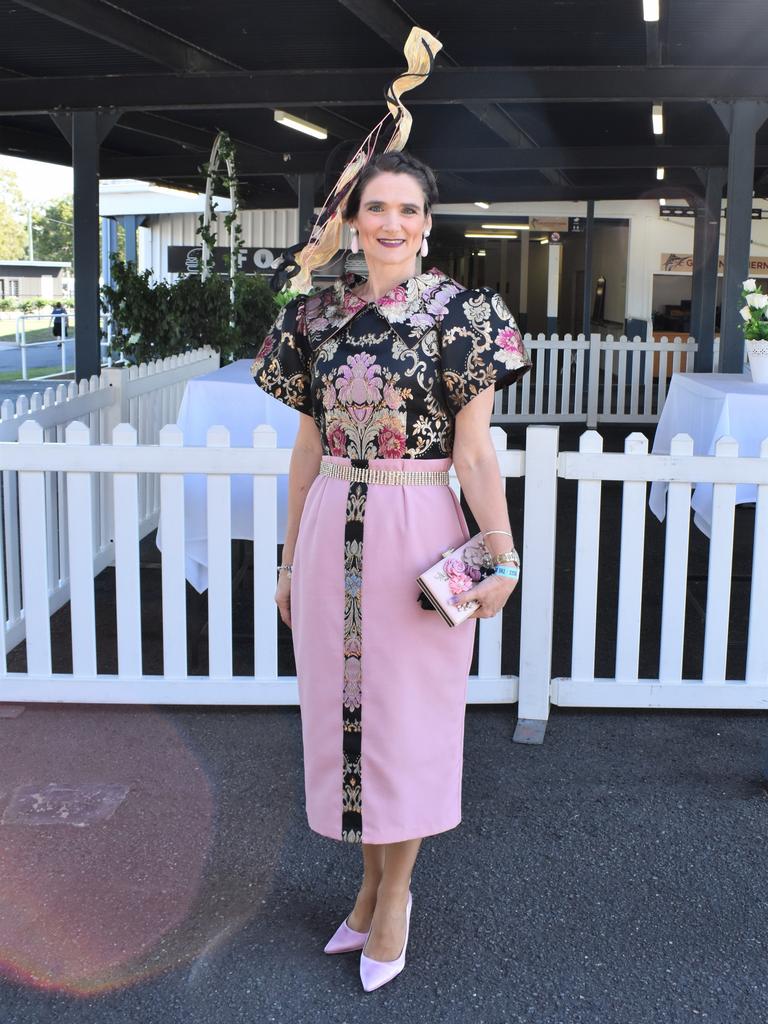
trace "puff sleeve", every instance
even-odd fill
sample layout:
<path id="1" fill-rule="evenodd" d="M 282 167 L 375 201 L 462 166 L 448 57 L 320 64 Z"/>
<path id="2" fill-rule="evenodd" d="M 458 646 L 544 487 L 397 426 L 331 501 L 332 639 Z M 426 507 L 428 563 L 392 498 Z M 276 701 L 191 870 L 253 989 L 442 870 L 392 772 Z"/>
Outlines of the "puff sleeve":
<path id="1" fill-rule="evenodd" d="M 303 295 L 288 302 L 280 312 L 252 362 L 250 371 L 256 383 L 270 395 L 293 408 L 308 415 L 312 414 L 310 360 L 311 353 L 303 322 Z"/>
<path id="2" fill-rule="evenodd" d="M 464 289 L 449 299 L 440 321 L 440 332 L 443 385 L 449 409 L 455 415 L 473 398 L 491 385 L 497 390 L 504 388 L 515 382 L 531 369 L 531 361 L 516 323 L 501 296 L 488 287 Z"/>

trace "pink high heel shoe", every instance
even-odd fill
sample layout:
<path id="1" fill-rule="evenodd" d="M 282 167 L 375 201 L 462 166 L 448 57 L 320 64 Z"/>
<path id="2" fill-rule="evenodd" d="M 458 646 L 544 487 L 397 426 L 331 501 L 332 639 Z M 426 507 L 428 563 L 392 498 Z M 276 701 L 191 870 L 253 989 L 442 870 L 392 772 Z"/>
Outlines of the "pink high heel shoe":
<path id="1" fill-rule="evenodd" d="M 404 943 L 401 953 L 395 960 L 387 961 L 379 961 L 365 955 L 365 946 L 361 952 L 360 965 L 360 977 L 365 991 L 371 991 L 380 987 L 391 980 L 401 972 L 405 965 L 405 955 L 408 942 L 410 918 L 412 903 L 412 894 L 409 889 L 408 901 L 406 909 L 406 930 Z"/>
<path id="2" fill-rule="evenodd" d="M 348 952 L 363 948 L 369 932 L 361 932 L 351 929 L 347 924 L 347 920 L 345 919 L 328 942 L 324 948 L 324 952 L 331 954 Z"/>

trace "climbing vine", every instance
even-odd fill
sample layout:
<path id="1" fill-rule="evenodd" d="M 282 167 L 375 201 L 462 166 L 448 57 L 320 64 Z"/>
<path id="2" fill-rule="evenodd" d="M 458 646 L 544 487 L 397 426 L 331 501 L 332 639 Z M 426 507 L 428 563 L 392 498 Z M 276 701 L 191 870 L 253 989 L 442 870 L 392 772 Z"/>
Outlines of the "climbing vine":
<path id="1" fill-rule="evenodd" d="M 215 199 L 216 191 L 229 191 L 231 210 L 223 219 L 223 225 L 229 237 L 229 259 L 230 299 L 233 305 L 235 300 L 235 276 L 239 269 L 243 246 L 242 237 L 242 227 L 238 220 L 240 200 L 234 146 L 228 133 L 220 130 L 214 141 L 209 160 L 200 167 L 206 178 L 204 213 L 200 217 L 197 232 L 202 242 L 201 277 L 205 281 L 215 270 L 215 248 L 217 237 L 213 230 L 217 206 Z"/>

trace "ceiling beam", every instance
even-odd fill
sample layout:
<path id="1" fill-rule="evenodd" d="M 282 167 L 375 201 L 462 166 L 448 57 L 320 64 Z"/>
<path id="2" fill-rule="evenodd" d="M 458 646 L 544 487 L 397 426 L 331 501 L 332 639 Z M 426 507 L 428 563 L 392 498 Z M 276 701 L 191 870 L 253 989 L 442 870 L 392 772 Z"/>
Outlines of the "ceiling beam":
<path id="1" fill-rule="evenodd" d="M 381 107 L 381 90 L 401 69 L 306 69 L 286 71 L 234 72 L 9 78 L 0 80 L 0 116 L 39 114 L 65 109 L 90 109 L 113 106 L 126 110 L 225 109 L 340 105 Z M 763 100 L 768 93 L 768 67 L 631 67 L 535 68 L 436 68 L 427 81 L 409 97 L 409 105 L 452 105 L 469 101 L 536 104 L 549 103 L 713 102 L 746 99 Z"/>
<path id="2" fill-rule="evenodd" d="M 15 0 L 20 5 L 82 32 L 175 70 L 191 73 L 235 68 L 239 66 L 214 55 L 179 38 L 154 25 L 101 0 Z"/>
<path id="3" fill-rule="evenodd" d="M 399 52 L 412 27 L 407 18 L 388 0 L 338 0 L 341 4 L 381 38 Z M 464 107 L 491 132 L 508 144 L 517 148 L 535 147 L 537 143 L 521 129 L 519 125 L 497 104 L 478 102 L 465 102 Z M 458 62 L 443 49 L 436 56 L 435 63 L 436 67 L 457 66 Z M 556 169 L 543 172 L 546 179 L 556 184 L 569 184 Z"/>
<path id="4" fill-rule="evenodd" d="M 668 168 L 728 166 L 728 146 L 648 146 L 633 147 L 541 147 L 537 149 L 517 150 L 509 148 L 453 149 L 413 149 L 415 153 L 436 170 L 456 172 L 515 172 L 565 168 L 572 170 L 609 169 L 651 169 L 661 164 Z M 111 177 L 185 177 L 197 172 L 200 156 L 191 154 L 139 157 L 104 156 L 101 173 Z M 326 152 L 302 152 L 261 154 L 244 150 L 237 144 L 238 175 L 245 176 L 320 172 L 325 168 Z M 756 167 L 768 167 L 768 147 L 756 147 Z"/>

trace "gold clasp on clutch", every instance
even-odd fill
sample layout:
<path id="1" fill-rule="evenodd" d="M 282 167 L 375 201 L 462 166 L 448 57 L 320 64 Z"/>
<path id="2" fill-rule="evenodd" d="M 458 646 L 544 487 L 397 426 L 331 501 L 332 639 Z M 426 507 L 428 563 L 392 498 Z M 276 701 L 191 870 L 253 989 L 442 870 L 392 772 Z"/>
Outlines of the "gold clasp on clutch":
<path id="1" fill-rule="evenodd" d="M 455 549 L 456 548 L 449 548 L 441 553 L 441 557 L 446 557 L 452 553 Z"/>

